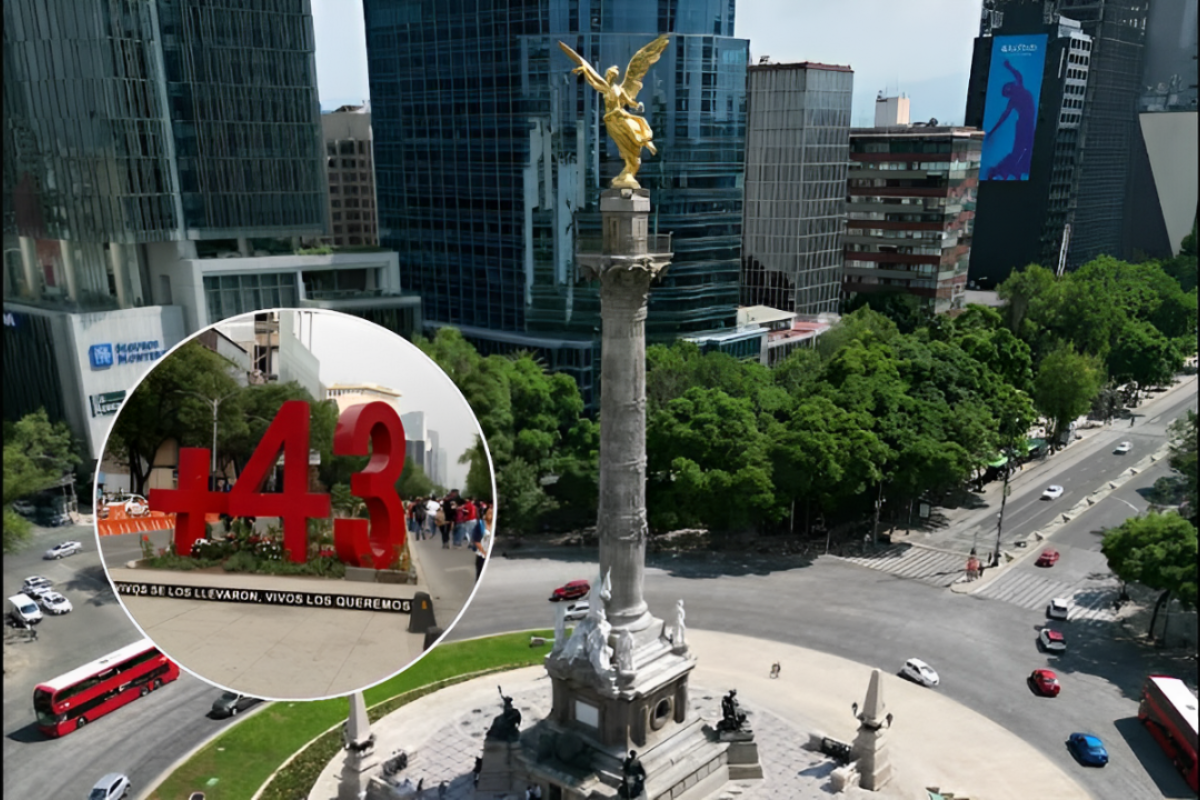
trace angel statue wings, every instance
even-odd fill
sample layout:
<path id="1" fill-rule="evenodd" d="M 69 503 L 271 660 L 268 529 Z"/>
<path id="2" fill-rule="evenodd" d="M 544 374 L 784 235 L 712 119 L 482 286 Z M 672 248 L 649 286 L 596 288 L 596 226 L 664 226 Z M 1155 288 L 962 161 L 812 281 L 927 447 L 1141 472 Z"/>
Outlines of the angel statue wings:
<path id="1" fill-rule="evenodd" d="M 611 182 L 613 188 L 641 188 L 635 177 L 641 163 L 641 149 L 646 148 L 653 154 L 657 153 L 652 141 L 653 133 L 645 118 L 632 113 L 628 109 L 644 110 L 644 106 L 636 98 L 643 85 L 642 80 L 651 66 L 658 61 L 669 40 L 664 34 L 642 48 L 632 57 L 626 69 L 624 80 L 618 80 L 621 70 L 616 66 L 610 66 L 603 77 L 584 59 L 564 43 L 559 42 L 560 47 L 578 66 L 571 72 L 583 75 L 588 84 L 604 97 L 606 109 L 604 117 L 607 131 L 617 145 L 625 167 Z"/>

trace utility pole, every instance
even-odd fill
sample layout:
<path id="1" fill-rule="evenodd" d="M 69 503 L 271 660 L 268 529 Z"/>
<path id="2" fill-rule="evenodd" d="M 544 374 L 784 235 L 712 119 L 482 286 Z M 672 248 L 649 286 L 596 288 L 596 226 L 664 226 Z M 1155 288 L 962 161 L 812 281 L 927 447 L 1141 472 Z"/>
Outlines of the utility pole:
<path id="1" fill-rule="evenodd" d="M 1011 473 L 1011 463 L 1013 455 L 1013 451 L 1010 447 L 1007 452 L 1008 454 L 1008 461 L 1005 465 L 1004 484 L 1003 484 L 1001 508 L 998 517 L 996 543 L 992 561 L 992 567 L 999 566 L 1001 549 L 1001 537 L 1004 511 L 1007 497 L 1009 493 L 1009 477 Z"/>

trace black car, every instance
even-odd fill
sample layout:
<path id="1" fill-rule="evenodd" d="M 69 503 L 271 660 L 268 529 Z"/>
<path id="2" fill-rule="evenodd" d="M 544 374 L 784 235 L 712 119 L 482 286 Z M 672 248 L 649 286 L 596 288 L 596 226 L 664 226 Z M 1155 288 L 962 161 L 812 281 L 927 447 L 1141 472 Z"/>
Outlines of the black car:
<path id="1" fill-rule="evenodd" d="M 223 692 L 219 698 L 212 704 L 211 715 L 216 718 L 236 716 L 239 712 L 248 708 L 259 702 L 259 699 L 232 692 Z"/>

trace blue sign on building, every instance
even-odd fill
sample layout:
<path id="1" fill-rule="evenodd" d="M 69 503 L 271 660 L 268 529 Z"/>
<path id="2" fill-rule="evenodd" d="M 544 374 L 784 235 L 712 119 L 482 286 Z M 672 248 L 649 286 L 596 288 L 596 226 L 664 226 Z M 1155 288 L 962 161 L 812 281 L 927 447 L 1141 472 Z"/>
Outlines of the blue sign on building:
<path id="1" fill-rule="evenodd" d="M 100 344 L 89 346 L 89 360 L 93 370 L 108 369 L 114 364 L 114 354 L 113 347 L 111 343 Z"/>
<path id="2" fill-rule="evenodd" d="M 1001 36 L 994 39 L 984 114 L 985 138 L 982 147 L 979 180 L 1029 180 L 1037 115 L 1043 76 L 1047 34 L 1021 36 Z"/>

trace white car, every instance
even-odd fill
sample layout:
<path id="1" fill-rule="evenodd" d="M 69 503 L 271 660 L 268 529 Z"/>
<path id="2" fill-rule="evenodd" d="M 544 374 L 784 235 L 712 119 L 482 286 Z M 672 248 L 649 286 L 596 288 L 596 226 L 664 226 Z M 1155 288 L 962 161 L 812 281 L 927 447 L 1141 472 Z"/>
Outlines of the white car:
<path id="1" fill-rule="evenodd" d="M 1050 602 L 1047 608 L 1046 613 L 1049 618 L 1067 620 L 1069 613 L 1069 601 L 1065 598 L 1053 598 Z"/>
<path id="2" fill-rule="evenodd" d="M 1114 450 L 1114 454 L 1126 454 L 1130 452 L 1132 448 L 1132 444 L 1128 441 L 1124 441 L 1119 444 Z"/>
<path id="3" fill-rule="evenodd" d="M 58 615 L 65 614 L 72 611 L 73 607 L 69 600 L 59 593 L 55 591 L 48 591 L 40 597 L 41 604 L 45 610 L 51 614 Z"/>
<path id="4" fill-rule="evenodd" d="M 930 687 L 937 686 L 940 681 L 938 674 L 934 669 L 924 662 L 918 659 L 913 658 L 908 660 L 901 671 L 902 675 L 924 686 Z"/>
<path id="5" fill-rule="evenodd" d="M 124 498 L 124 512 L 127 517 L 139 517 L 149 514 L 150 508 L 147 500 L 143 497 L 139 495 L 129 495 Z"/>
<path id="6" fill-rule="evenodd" d="M 565 613 L 565 621 L 577 621 L 586 618 L 590 609 L 590 604 L 586 601 L 580 601 L 567 606 Z"/>
<path id="7" fill-rule="evenodd" d="M 76 541 L 68 541 L 57 544 L 44 553 L 44 559 L 59 559 L 82 551 L 82 546 L 80 542 Z"/>
<path id="8" fill-rule="evenodd" d="M 1062 496 L 1064 490 L 1062 486 L 1056 485 L 1051 485 L 1042 494 L 1041 499 L 1046 500 L 1055 500 Z"/>
<path id="9" fill-rule="evenodd" d="M 1066 651 L 1066 645 L 1065 636 L 1060 632 L 1047 628 L 1043 628 L 1039 634 L 1039 641 L 1043 649 L 1048 652 L 1060 653 Z"/>
<path id="10" fill-rule="evenodd" d="M 32 576 L 25 579 L 22 589 L 22 593 L 35 598 L 39 598 L 44 594 L 52 590 L 53 583 L 49 580 L 43 577 L 37 576 Z"/>

